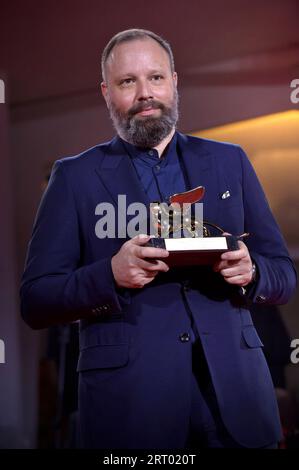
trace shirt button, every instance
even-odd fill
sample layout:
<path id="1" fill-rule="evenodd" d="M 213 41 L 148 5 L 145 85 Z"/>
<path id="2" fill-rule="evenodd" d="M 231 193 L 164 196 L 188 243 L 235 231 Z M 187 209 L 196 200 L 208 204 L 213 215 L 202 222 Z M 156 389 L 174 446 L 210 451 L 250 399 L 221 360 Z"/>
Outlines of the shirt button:
<path id="1" fill-rule="evenodd" d="M 158 172 L 160 169 L 160 165 L 156 165 L 155 168 Z"/>
<path id="2" fill-rule="evenodd" d="M 190 341 L 190 337 L 189 333 L 182 333 L 179 337 L 180 341 L 183 342 L 188 342 Z"/>
<path id="3" fill-rule="evenodd" d="M 266 297 L 262 295 L 258 295 L 260 296 L 257 296 L 256 301 L 260 303 L 262 303 L 266 301 Z"/>
<path id="4" fill-rule="evenodd" d="M 152 150 L 151 150 L 148 152 L 150 156 L 153 156 L 154 155 L 154 151 Z"/>
<path id="5" fill-rule="evenodd" d="M 191 290 L 190 282 L 188 281 L 183 281 L 182 286 L 183 291 L 187 292 Z"/>

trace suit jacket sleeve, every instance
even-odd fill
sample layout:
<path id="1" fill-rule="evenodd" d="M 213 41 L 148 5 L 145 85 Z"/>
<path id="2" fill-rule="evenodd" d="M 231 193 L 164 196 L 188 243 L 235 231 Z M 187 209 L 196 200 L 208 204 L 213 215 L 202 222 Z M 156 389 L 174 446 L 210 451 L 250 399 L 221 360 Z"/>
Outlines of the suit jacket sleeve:
<path id="1" fill-rule="evenodd" d="M 41 328 L 60 323 L 65 323 L 96 314 L 102 311 L 106 313 L 120 311 L 129 300 L 125 297 L 118 295 L 111 267 L 111 256 L 85 266 L 80 266 L 81 249 L 80 230 L 73 194 L 64 172 L 64 165 L 62 161 L 57 161 L 54 166 L 47 189 L 42 198 L 35 221 L 27 255 L 26 264 L 21 286 L 21 312 L 24 319 L 32 328 Z"/>
<path id="2" fill-rule="evenodd" d="M 249 160 L 243 150 L 239 148 L 241 156 L 241 160 L 243 179 L 243 197 L 245 220 L 245 231 L 250 233 L 247 244 L 252 259 L 256 262 L 259 274 L 257 284 L 247 292 L 253 302 L 273 304 L 283 304 L 287 302 L 294 291 L 296 287 L 296 272 L 293 264 L 289 256 L 283 237 L 270 209 L 263 190 L 260 184 L 253 168 Z"/>

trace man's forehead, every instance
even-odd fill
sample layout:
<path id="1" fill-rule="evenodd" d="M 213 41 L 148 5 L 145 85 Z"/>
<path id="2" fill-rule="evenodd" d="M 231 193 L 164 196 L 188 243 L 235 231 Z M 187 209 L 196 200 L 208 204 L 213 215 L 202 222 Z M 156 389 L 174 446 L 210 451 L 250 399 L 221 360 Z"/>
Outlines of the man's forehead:
<path id="1" fill-rule="evenodd" d="M 116 45 L 112 50 L 107 60 L 107 65 L 119 62 L 121 60 L 125 60 L 130 56 L 135 55 L 141 55 L 145 52 L 152 52 L 156 56 L 164 59 L 169 60 L 168 54 L 164 48 L 155 40 L 149 37 L 143 38 L 138 38 L 122 42 Z"/>

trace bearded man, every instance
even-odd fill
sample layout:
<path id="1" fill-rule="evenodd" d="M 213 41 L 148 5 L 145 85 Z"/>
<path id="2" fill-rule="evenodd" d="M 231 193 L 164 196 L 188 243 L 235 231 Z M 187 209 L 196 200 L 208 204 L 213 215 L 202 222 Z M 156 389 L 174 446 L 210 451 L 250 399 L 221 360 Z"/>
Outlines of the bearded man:
<path id="1" fill-rule="evenodd" d="M 296 274 L 283 239 L 249 160 L 238 146 L 183 135 L 176 130 L 178 115 L 177 77 L 171 48 L 165 40 L 151 31 L 134 29 L 120 32 L 109 41 L 102 55 L 102 92 L 118 135 L 110 142 L 101 144 L 77 156 L 59 160 L 55 163 L 49 184 L 41 203 L 34 227 L 21 288 L 21 305 L 23 318 L 33 329 L 80 320 L 79 399 L 79 423 L 80 445 L 85 448 L 176 449 L 210 447 L 245 447 L 256 448 L 275 447 L 280 437 L 280 424 L 272 383 L 262 350 L 262 344 L 253 325 L 248 308 L 249 303 L 280 304 L 287 302 L 295 288 Z M 167 201 L 170 195 L 186 191 L 201 185 L 206 188 L 203 204 L 205 219 L 213 221 L 232 234 L 251 233 L 247 243 L 239 241 L 239 249 L 224 253 L 215 265 L 168 269 L 166 250 L 147 246 L 149 236 L 144 233 L 129 239 L 118 237 L 98 238 L 95 228 L 99 215 L 95 209 L 102 201 L 117 209 L 118 195 L 126 195 L 127 203 L 143 203 L 147 208 L 152 201 Z M 131 219 L 129 214 L 117 224 L 128 224 Z"/>

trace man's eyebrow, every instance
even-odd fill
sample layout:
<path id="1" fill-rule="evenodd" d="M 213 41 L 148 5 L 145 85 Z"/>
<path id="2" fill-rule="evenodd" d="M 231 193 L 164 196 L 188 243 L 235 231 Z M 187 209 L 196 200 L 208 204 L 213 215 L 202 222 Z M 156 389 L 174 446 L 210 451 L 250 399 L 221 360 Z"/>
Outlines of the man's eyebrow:
<path id="1" fill-rule="evenodd" d="M 149 73 L 150 74 L 163 74 L 166 72 L 161 68 L 154 68 L 156 69 L 152 69 Z"/>
<path id="2" fill-rule="evenodd" d="M 120 75 L 119 75 L 115 77 L 115 81 L 118 81 L 116 82 L 130 78 L 136 78 L 136 74 L 130 73 L 125 73 Z"/>
<path id="3" fill-rule="evenodd" d="M 126 72 L 128 73 L 123 73 L 116 76 L 116 80 L 124 78 L 135 78 L 139 75 L 134 72 Z M 163 74 L 166 72 L 161 68 L 154 68 L 146 72 L 146 75 Z"/>

